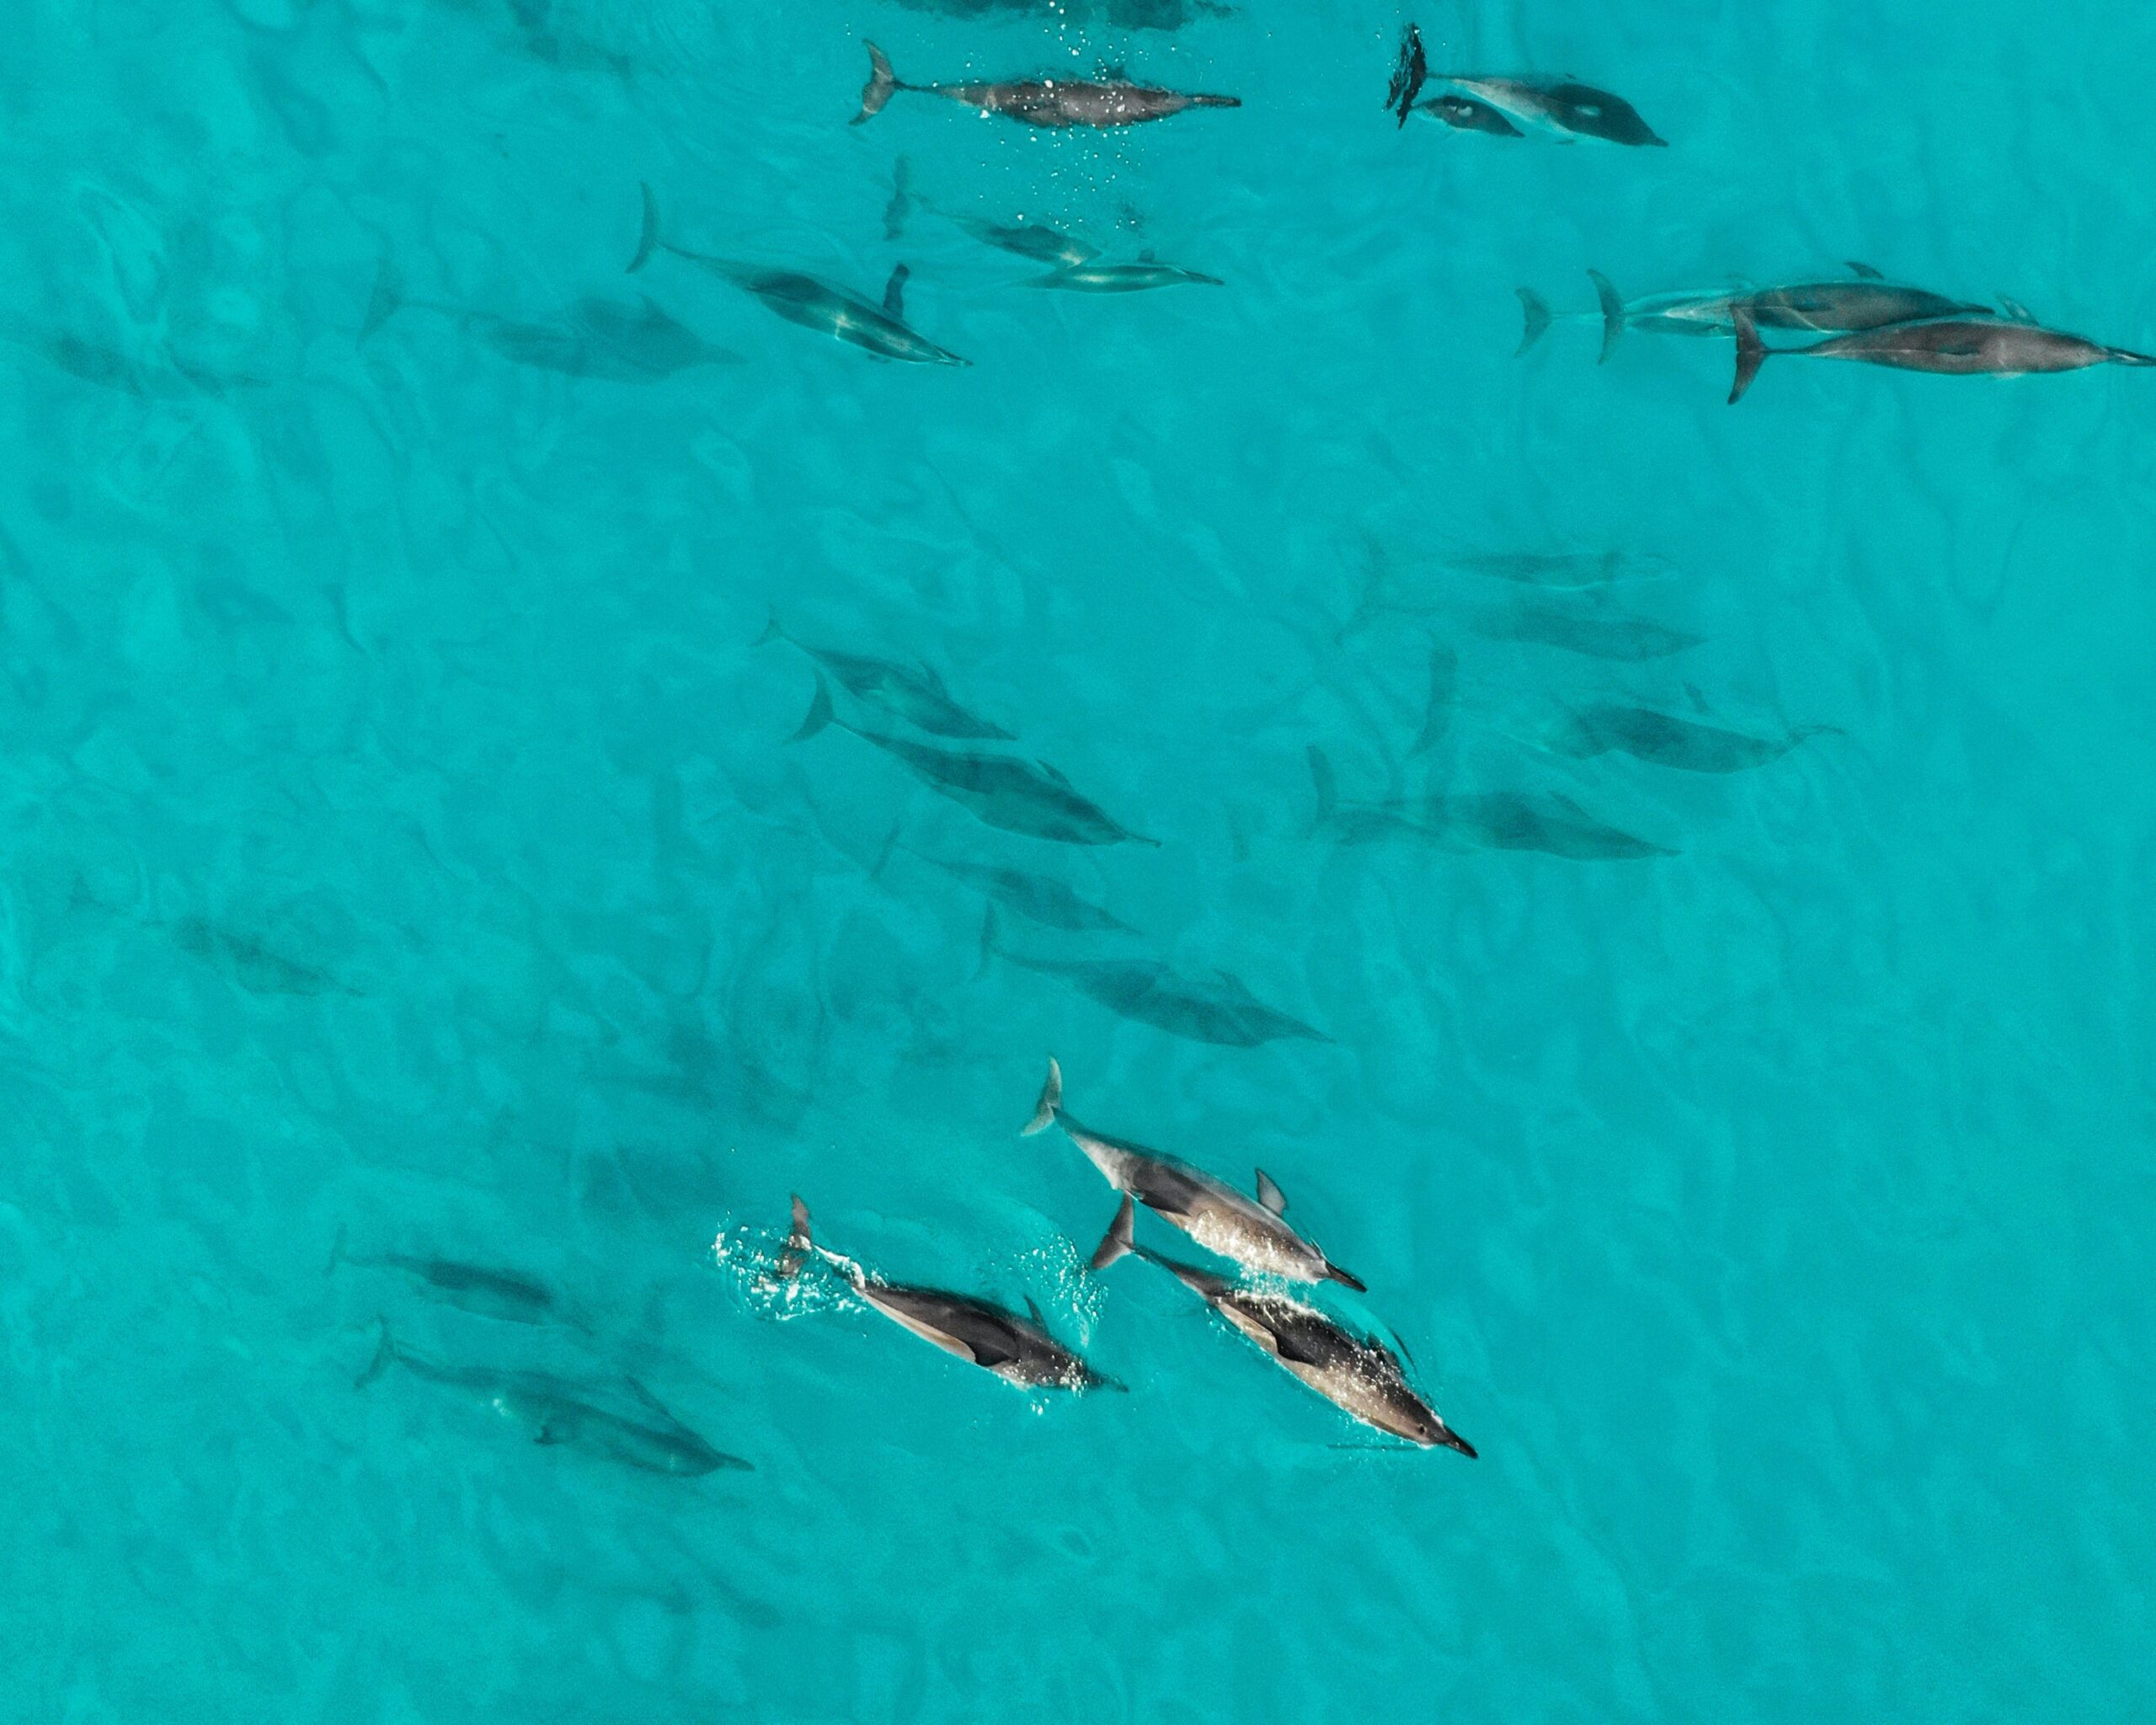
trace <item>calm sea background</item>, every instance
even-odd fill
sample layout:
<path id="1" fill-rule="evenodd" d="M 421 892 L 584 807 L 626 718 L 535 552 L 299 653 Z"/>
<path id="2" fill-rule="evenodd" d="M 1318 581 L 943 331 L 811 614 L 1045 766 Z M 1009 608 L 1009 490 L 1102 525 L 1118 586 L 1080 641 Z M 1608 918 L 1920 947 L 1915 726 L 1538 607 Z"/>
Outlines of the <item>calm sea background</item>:
<path id="1" fill-rule="evenodd" d="M 1833 275 L 1849 258 L 2132 348 L 2156 345 L 2155 13 L 2118 4 L 1427 7 L 1434 64 L 1570 72 L 1625 93 L 1672 146 L 1646 152 L 1396 130 L 1379 106 L 1401 22 L 1389 5 L 1054 12 L 666 0 L 24 0 L 0 38 L 7 202 L 0 480 L 0 1717 L 26 1722 L 1238 1721 L 2071 1721 L 2156 1712 L 2154 1332 L 2156 377 L 2120 368 L 2000 383 L 1779 360 L 1729 409 L 1730 344 L 1630 335 L 1604 367 L 1582 323 L 1515 361 L 1521 283 L 1583 312 L 1592 265 L 1630 292 Z M 1065 1140 L 1017 1137 L 1052 1049 L 1081 1117 L 1246 1181 L 1262 1164 L 1369 1292 L 1331 1309 L 1399 1333 L 1438 1407 L 1482 1455 L 1384 1452 L 1145 1266 L 1082 1274 L 1112 1196 Z M 1076 850 L 995 833 L 843 732 L 787 746 L 813 690 L 801 653 L 757 641 L 771 607 L 804 640 L 919 660 L 1159 849 Z M 1133 953 L 1227 973 L 1334 1039 L 1239 1049 L 1175 1039 L 982 950 L 982 897 L 911 852 L 1057 873 L 1141 931 L 1121 944 L 1003 921 L 1028 957 Z M 832 1244 L 889 1274 L 1023 1300 L 1133 1392 L 1041 1403 L 841 1304 L 760 1290 L 796 1189 Z M 378 1321 L 438 1362 L 638 1381 L 753 1472 L 659 1478 L 556 1445 L 408 1371 L 355 1389 Z M 1555 788 L 1674 855 L 1602 862 L 1314 834 L 1313 745 L 1350 796 Z M 1117 136 L 1048 136 L 911 94 L 852 129 L 868 36 L 920 81 L 1106 65 L 1246 103 Z M 910 318 L 970 369 L 875 365 L 671 256 L 627 280 L 643 180 L 682 245 L 804 267 L 875 296 L 904 259 Z M 1764 769 L 1715 779 L 1534 747 L 1566 708 L 1616 697 L 1754 729 L 1838 726 Z M 484 333 L 642 292 L 739 361 L 631 382 L 515 363 Z M 1121 298 L 1050 294 L 937 212 L 1046 221 L 1227 281 Z M 354 1253 L 429 1252 L 545 1277 L 578 1322 L 518 1327 L 472 1315 L 396 1272 L 325 1264 L 341 1227 Z M 1659 622 L 1701 644 L 1634 664 L 1504 638 L 1529 603 Z M 1636 579 L 1547 600 L 1448 559 L 1561 550 L 1636 558 Z M 1420 756 L 1433 640 L 1459 654 L 1451 729 Z M 927 207 L 883 237 L 897 159 Z M 379 278 L 408 302 L 362 341 Z"/>

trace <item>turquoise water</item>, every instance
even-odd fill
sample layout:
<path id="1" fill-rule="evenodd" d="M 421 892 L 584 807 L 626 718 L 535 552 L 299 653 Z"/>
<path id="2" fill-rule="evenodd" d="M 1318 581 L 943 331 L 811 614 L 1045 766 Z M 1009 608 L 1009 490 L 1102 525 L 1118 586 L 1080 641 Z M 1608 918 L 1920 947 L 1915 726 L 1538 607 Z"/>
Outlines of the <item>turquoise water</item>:
<path id="1" fill-rule="evenodd" d="M 1635 151 L 1403 130 L 1379 110 L 1403 14 L 1111 3 L 1058 12 L 853 1 L 31 0 L 0 40 L 10 215 L 0 588 L 7 862 L 0 878 L 0 1716 L 102 1722 L 2122 1720 L 2155 1705 L 2148 1274 L 2156 378 L 2119 367 L 2013 382 L 1778 360 L 1737 409 L 1728 344 L 1561 323 L 1520 361 L 1515 288 L 1593 306 L 1584 270 L 1631 293 L 1833 275 L 1848 258 L 2099 338 L 2156 344 L 2156 216 L 2141 190 L 2156 19 L 2125 7 L 2005 8 L 1890 19 L 1824 3 L 1424 10 L 1433 63 L 1566 72 L 1621 91 L 1671 144 Z M 1294 1217 L 1370 1284 L 1326 1308 L 1412 1350 L 1415 1377 L 1480 1452 L 1388 1452 L 1145 1265 L 1084 1267 L 1113 1194 L 1060 1135 L 1019 1137 L 1052 1050 L 1089 1121 L 1240 1182 L 1264 1167 Z M 808 708 L 814 644 L 926 662 L 953 697 L 1160 848 L 1054 845 L 996 831 Z M 1063 979 L 983 953 L 982 893 L 927 856 L 1065 879 L 1137 932 L 1074 935 L 1001 914 L 998 940 L 1038 959 L 1134 955 L 1239 980 L 1331 1039 L 1222 1045 L 1110 1012 Z M 1030 1397 L 890 1327 L 818 1279 L 775 1290 L 789 1193 L 825 1241 L 891 1276 L 1023 1302 L 1129 1395 Z M 865 35 L 910 80 L 1102 63 L 1246 104 L 1123 133 L 1066 136 L 906 94 L 846 125 Z M 728 282 L 663 254 L 632 281 L 640 181 L 681 247 L 791 264 L 905 310 L 969 369 L 884 365 L 773 317 Z M 1670 855 L 1591 861 L 1318 820 L 1310 750 L 1348 800 L 1558 792 Z M 488 1404 L 503 1375 L 542 1373 L 634 1417 L 624 1378 L 753 1467 L 675 1477 L 536 1443 Z M 1598 700 L 1709 718 L 1758 735 L 1833 725 L 1773 764 L 1724 777 L 1547 746 L 1565 713 Z M 1225 285 L 1117 296 L 1032 292 L 1036 264 L 982 245 L 947 214 L 1058 224 L 1123 258 L 1149 248 Z M 513 1269 L 552 1290 L 559 1321 L 511 1322 L 354 1258 L 387 1252 Z M 608 371 L 578 302 L 669 315 L 731 357 L 663 377 Z M 1623 579 L 1550 594 L 1461 566 L 1487 553 L 1617 553 Z M 1656 659 L 1594 658 L 1549 643 L 1582 622 L 1637 619 L 1700 638 Z M 461 1384 L 392 1368 L 360 1389 L 380 1322 Z M 1449 724 L 1429 727 L 1433 644 L 1456 656 Z M 903 156 L 921 209 L 886 238 Z"/>

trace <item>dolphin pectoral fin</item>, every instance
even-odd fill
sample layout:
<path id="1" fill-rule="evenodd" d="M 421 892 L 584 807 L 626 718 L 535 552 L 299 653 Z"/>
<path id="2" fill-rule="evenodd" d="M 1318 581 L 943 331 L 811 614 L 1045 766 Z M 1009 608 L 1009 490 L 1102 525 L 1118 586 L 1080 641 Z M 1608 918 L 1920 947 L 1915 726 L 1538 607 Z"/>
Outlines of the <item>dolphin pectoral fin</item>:
<path id="1" fill-rule="evenodd" d="M 1621 297 L 1608 278 L 1598 271 L 1590 270 L 1588 273 L 1597 294 L 1604 322 L 1604 337 L 1598 363 L 1605 363 L 1615 350 L 1625 328 L 1625 312 Z"/>
<path id="2" fill-rule="evenodd" d="M 399 1356 L 386 1318 L 377 1318 L 377 1346 L 368 1364 L 353 1382 L 355 1389 L 365 1388 L 380 1377 Z"/>
<path id="3" fill-rule="evenodd" d="M 1063 1086 L 1059 1065 L 1054 1057 L 1049 1056 L 1047 1076 L 1038 1097 L 1034 1115 L 1022 1129 L 1021 1135 L 1033 1135 L 1043 1130 L 1055 1120 L 1060 1108 Z"/>
<path id="4" fill-rule="evenodd" d="M 1045 1332 L 1049 1327 L 1046 1319 L 1034 1298 L 1029 1295 L 1026 1298 L 1026 1303 L 1029 1314 L 1037 1326 Z"/>
<path id="5" fill-rule="evenodd" d="M 1256 1171 L 1257 1197 L 1262 1206 L 1277 1216 L 1284 1215 L 1288 1206 L 1287 1198 L 1280 1188 L 1262 1167 Z"/>
<path id="6" fill-rule="evenodd" d="M 835 716 L 829 683 L 819 668 L 815 673 L 815 690 L 809 709 L 795 733 L 787 740 L 789 743 L 798 743 L 811 738 L 835 722 Z"/>
<path id="7" fill-rule="evenodd" d="M 895 320 L 904 320 L 904 286 L 910 274 L 909 266 L 901 262 L 894 267 L 887 282 L 882 301 L 882 308 L 885 315 Z"/>
<path id="8" fill-rule="evenodd" d="M 1884 279 L 1881 272 L 1874 266 L 1859 260 L 1848 260 L 1847 266 L 1860 280 L 1880 280 Z"/>

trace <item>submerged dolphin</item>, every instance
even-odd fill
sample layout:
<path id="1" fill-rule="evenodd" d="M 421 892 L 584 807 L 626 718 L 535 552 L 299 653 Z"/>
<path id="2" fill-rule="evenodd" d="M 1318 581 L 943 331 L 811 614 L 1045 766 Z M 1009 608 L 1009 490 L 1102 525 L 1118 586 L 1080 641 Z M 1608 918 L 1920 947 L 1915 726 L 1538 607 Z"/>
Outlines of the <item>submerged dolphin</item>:
<path id="1" fill-rule="evenodd" d="M 1147 256 L 1132 264 L 1108 264 L 1089 263 L 1069 266 L 1022 284 L 1032 287 L 1099 293 L 1124 293 L 1181 285 L 1224 285 L 1221 279 L 1157 261 Z"/>
<path id="2" fill-rule="evenodd" d="M 1479 848 L 1534 852 L 1575 860 L 1641 859 L 1674 855 L 1670 849 L 1610 825 L 1560 793 L 1497 792 L 1441 794 L 1427 799 L 1424 817 L 1434 834 Z"/>
<path id="3" fill-rule="evenodd" d="M 904 321 L 903 288 L 910 273 L 904 264 L 894 268 L 879 307 L 854 293 L 801 271 L 751 264 L 688 250 L 663 238 L 656 197 L 648 184 L 643 186 L 643 223 L 638 248 L 627 269 L 632 274 L 643 269 L 654 254 L 662 250 L 702 266 L 753 296 L 779 317 L 859 348 L 878 358 L 905 362 L 964 366 L 971 363 L 920 334 Z"/>
<path id="4" fill-rule="evenodd" d="M 864 1302 L 894 1322 L 942 1349 L 1022 1387 L 1085 1391 L 1096 1388 L 1122 1390 L 1126 1386 L 1091 1368 L 1083 1359 L 1049 1335 L 1038 1306 L 1028 1299 L 1029 1319 L 982 1299 L 937 1290 L 888 1282 L 815 1245 L 805 1204 L 797 1194 L 792 1199 L 792 1230 L 776 1273 L 783 1279 L 796 1275 L 811 1255 L 821 1256 L 840 1270 Z"/>
<path id="5" fill-rule="evenodd" d="M 1097 1271 L 1132 1254 L 1166 1270 L 1303 1383 L 1358 1421 L 1425 1448 L 1442 1445 L 1474 1459 L 1476 1450 L 1449 1429 L 1429 1403 L 1409 1385 L 1399 1358 L 1380 1343 L 1356 1336 L 1315 1307 L 1280 1294 L 1241 1288 L 1225 1278 L 1166 1257 L 1135 1243 L 1134 1200 L 1126 1195 L 1091 1263 Z"/>
<path id="6" fill-rule="evenodd" d="M 887 56 L 873 43 L 868 43 L 873 73 L 863 92 L 861 110 L 851 123 L 861 125 L 882 110 L 894 93 L 903 90 L 945 98 L 989 114 L 997 114 L 1043 128 L 1118 127 L 1165 118 L 1192 108 L 1239 108 L 1239 97 L 1181 93 L 1118 79 L 1088 81 L 1048 77 L 999 83 L 909 84 L 897 80 Z"/>
<path id="7" fill-rule="evenodd" d="M 792 740 L 803 741 L 834 724 L 892 756 L 929 788 L 961 804 L 985 823 L 1010 831 L 1059 842 L 1102 845 L 1129 841 L 1156 846 L 1160 841 L 1129 831 L 1079 793 L 1054 768 L 1009 755 L 937 748 L 868 729 L 836 716 L 828 683 L 819 668 L 811 708 Z"/>
<path id="8" fill-rule="evenodd" d="M 1585 615 L 1550 605 L 1517 604 L 1505 609 L 1484 612 L 1473 621 L 1476 632 L 1488 638 L 1540 644 L 1586 657 L 1632 662 L 1666 657 L 1700 644 L 1703 637 L 1647 620 L 1619 615 Z"/>
<path id="9" fill-rule="evenodd" d="M 938 212 L 979 242 L 1033 260 L 1068 269 L 1086 264 L 1098 255 L 1098 249 L 1091 244 L 1046 224 L 1025 222 L 1005 224 L 946 211 Z"/>
<path id="10" fill-rule="evenodd" d="M 546 1284 L 520 1273 L 435 1257 L 392 1252 L 370 1257 L 355 1257 L 345 1252 L 346 1230 L 339 1228 L 325 1275 L 345 1263 L 358 1268 L 395 1269 L 422 1283 L 451 1303 L 483 1316 L 533 1325 L 568 1321 L 559 1301 Z"/>
<path id="11" fill-rule="evenodd" d="M 1038 925 L 1072 932 L 1133 933 L 1132 927 L 1105 908 L 1086 899 L 1060 879 L 1018 868 L 944 857 L 902 846 L 909 853 L 958 879 L 966 881 L 997 904 Z"/>
<path id="12" fill-rule="evenodd" d="M 876 705 L 925 733 L 941 737 L 971 740 L 1012 740 L 1011 733 L 967 711 L 952 698 L 937 673 L 922 665 L 818 647 L 798 640 L 785 633 L 774 610 L 757 644 L 781 639 L 797 648 L 830 674 L 855 697 Z"/>
<path id="13" fill-rule="evenodd" d="M 571 1446 L 639 1471 L 681 1477 L 697 1477 L 722 1469 L 754 1471 L 753 1463 L 717 1450 L 676 1418 L 638 1384 L 623 1381 L 644 1411 L 643 1418 L 630 1417 L 591 1402 L 585 1386 L 548 1373 L 443 1365 L 398 1345 L 384 1322 L 375 1356 L 356 1382 L 363 1387 L 397 1363 L 422 1379 L 472 1392 L 506 1418 L 528 1427 L 537 1445 Z"/>
<path id="14" fill-rule="evenodd" d="M 1617 95 L 1568 77 L 1448 73 L 1436 75 L 1440 83 L 1450 84 L 1514 120 L 1539 129 L 1574 137 L 1588 137 L 1625 146 L 1665 147 L 1667 142 L 1655 134 L 1630 103 Z"/>
<path id="15" fill-rule="evenodd" d="M 2156 366 L 2156 356 L 2103 345 L 2081 337 L 2019 322 L 1995 318 L 1945 318 L 1841 335 L 1806 346 L 1769 350 L 1759 339 L 1757 320 L 1741 307 L 1736 312 L 1737 366 L 1729 402 L 1733 404 L 1745 394 L 1769 353 L 1845 360 L 1939 375 L 2016 376 L 2071 371 L 2108 362 L 2139 367 Z"/>
<path id="16" fill-rule="evenodd" d="M 1764 737 L 1726 729 L 1695 718 L 1620 702 L 1604 702 L 1573 712 L 1550 745 L 1556 751 L 1583 760 L 1613 751 L 1678 770 L 1709 773 L 1730 773 L 1770 764 L 1815 735 L 1839 733 L 1837 727 L 1822 724 L 1801 726 L 1780 737 Z"/>
<path id="17" fill-rule="evenodd" d="M 1283 1039 L 1331 1043 L 1324 1033 L 1257 1000 L 1238 978 L 1217 970 L 1203 978 L 1187 977 L 1161 961 L 1143 959 L 1053 959 L 1011 952 L 998 943 L 995 918 L 991 909 L 984 926 L 984 949 L 1022 968 L 1061 979 L 1119 1015 L 1193 1040 L 1247 1049 Z"/>
<path id="18" fill-rule="evenodd" d="M 1367 1284 L 1331 1263 L 1322 1250 L 1284 1220 L 1287 1197 L 1262 1169 L 1257 1171 L 1257 1198 L 1255 1201 L 1192 1164 L 1136 1144 L 1091 1131 L 1068 1114 L 1062 1106 L 1062 1075 L 1053 1057 L 1035 1113 L 1022 1133 L 1032 1136 L 1055 1123 L 1115 1188 L 1143 1203 L 1199 1245 L 1252 1271 L 1305 1282 L 1336 1281 L 1363 1292 Z"/>

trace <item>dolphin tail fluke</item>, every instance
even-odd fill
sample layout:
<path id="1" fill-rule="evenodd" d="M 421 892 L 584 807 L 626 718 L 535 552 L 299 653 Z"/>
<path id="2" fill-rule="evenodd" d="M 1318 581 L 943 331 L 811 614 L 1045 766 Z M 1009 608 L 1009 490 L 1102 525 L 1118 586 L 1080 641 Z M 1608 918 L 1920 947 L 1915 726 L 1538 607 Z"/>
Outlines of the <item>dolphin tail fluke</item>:
<path id="1" fill-rule="evenodd" d="M 1609 280 L 1598 271 L 1590 270 L 1588 273 L 1597 294 L 1604 323 L 1604 337 L 1598 363 L 1606 362 L 1616 348 L 1625 328 L 1625 315 L 1622 299 Z"/>
<path id="2" fill-rule="evenodd" d="M 1552 314 L 1547 302 L 1536 291 L 1523 286 L 1516 290 L 1522 304 L 1524 317 L 1524 329 L 1522 338 L 1515 351 L 1515 358 L 1524 356 L 1539 343 L 1552 323 Z"/>
<path id="3" fill-rule="evenodd" d="M 863 124 L 883 109 L 894 93 L 905 87 L 897 80 L 889 59 L 874 43 L 865 44 L 871 60 L 871 76 L 863 90 L 860 111 L 850 123 L 855 125 Z"/>
<path id="4" fill-rule="evenodd" d="M 775 640 L 787 639 L 775 606 L 768 606 L 767 611 L 767 623 L 755 644 L 760 646 Z"/>
<path id="5" fill-rule="evenodd" d="M 374 1353 L 368 1364 L 354 1381 L 355 1389 L 365 1388 L 382 1375 L 399 1356 L 386 1318 L 377 1318 L 377 1343 Z"/>
<path id="6" fill-rule="evenodd" d="M 1336 814 L 1338 802 L 1337 777 L 1330 760 L 1316 745 L 1310 745 L 1305 751 L 1315 793 L 1315 809 L 1310 830 L 1314 834 Z"/>
<path id="7" fill-rule="evenodd" d="M 1054 1122 L 1060 1110 L 1063 1085 L 1059 1062 L 1052 1056 L 1049 1059 L 1047 1076 L 1037 1102 L 1035 1112 L 1029 1121 L 1022 1130 L 1021 1135 L 1033 1135 L 1045 1130 Z"/>
<path id="8" fill-rule="evenodd" d="M 640 230 L 636 252 L 627 266 L 627 273 L 638 273 L 658 251 L 665 247 L 662 235 L 660 211 L 655 194 L 648 182 L 640 183 L 641 207 Z"/>
<path id="9" fill-rule="evenodd" d="M 1734 405 L 1748 392 L 1769 353 L 1758 334 L 1754 318 L 1748 308 L 1739 307 L 1734 313 L 1737 356 L 1734 377 L 1728 403 Z"/>
<path id="10" fill-rule="evenodd" d="M 357 343 L 364 344 L 394 316 L 404 303 L 402 278 L 392 259 L 386 254 L 379 262 L 368 302 L 356 339 Z"/>
<path id="11" fill-rule="evenodd" d="M 774 1274 L 780 1280 L 788 1280 L 796 1276 L 814 1250 L 809 1214 L 803 1199 L 796 1194 L 792 1198 L 791 1226 L 786 1245 L 776 1263 Z"/>
<path id="12" fill-rule="evenodd" d="M 789 743 L 798 743 L 814 736 L 836 721 L 828 681 L 819 668 L 815 673 L 815 688 L 811 704 L 798 729 L 788 740 Z"/>
<path id="13" fill-rule="evenodd" d="M 1134 1252 L 1134 1202 L 1129 1195 L 1125 1194 L 1107 1232 L 1090 1259 L 1090 1268 L 1099 1271 Z"/>

